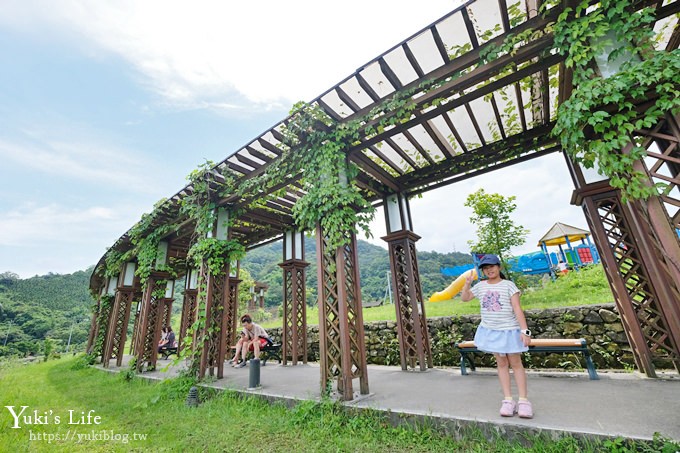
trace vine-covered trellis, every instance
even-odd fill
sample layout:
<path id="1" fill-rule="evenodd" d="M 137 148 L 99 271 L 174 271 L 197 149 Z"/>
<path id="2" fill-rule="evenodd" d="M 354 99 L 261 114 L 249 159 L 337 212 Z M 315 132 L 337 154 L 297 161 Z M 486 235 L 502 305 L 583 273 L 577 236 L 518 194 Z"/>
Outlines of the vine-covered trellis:
<path id="1" fill-rule="evenodd" d="M 188 176 L 188 186 L 162 202 L 110 248 L 93 273 L 92 288 L 101 288 L 103 279 L 117 274 L 126 261 L 134 260 L 143 286 L 155 271 L 174 279 L 191 267 L 218 278 L 248 249 L 281 238 L 286 230 L 322 231 L 325 246 L 332 252 L 347 246 L 359 229 L 367 232 L 376 207 L 393 194 L 415 195 L 492 170 L 564 150 L 568 155 L 579 198 L 588 192 L 579 167 L 596 167 L 623 202 L 660 198 L 663 210 L 647 217 L 650 241 L 677 248 L 678 240 L 665 233 L 680 225 L 679 169 L 677 119 L 680 106 L 678 0 L 653 3 L 629 0 L 577 1 L 541 1 L 472 0 L 385 52 L 312 101 L 295 105 L 288 117 L 219 163 L 206 162 Z M 187 350 L 199 355 L 209 329 L 206 295 L 206 276 L 199 281 L 197 318 L 186 340 Z M 674 341 L 663 343 L 660 350 L 677 355 L 680 325 L 668 325 L 663 332 Z M 154 262 L 160 240 L 170 243 L 171 258 L 162 269 Z M 228 211 L 228 237 L 218 238 L 213 234 L 220 210 Z M 663 267 L 670 280 L 678 279 L 680 269 L 671 249 Z M 602 232 L 599 247 L 610 247 L 605 236 L 630 228 L 617 219 L 616 226 Z M 641 304 L 668 320 L 677 316 L 650 303 Z M 616 295 L 622 300 L 637 300 L 624 289 L 632 284 L 627 279 Z M 612 261 L 609 275 L 614 289 L 616 273 L 626 272 Z M 662 163 L 646 169 L 644 161 L 656 153 Z M 612 74 L 603 74 L 602 67 L 625 60 Z M 666 152 L 649 151 L 652 141 Z M 595 220 L 596 214 L 584 205 L 588 217 Z M 608 220 L 602 215 L 592 227 Z"/>

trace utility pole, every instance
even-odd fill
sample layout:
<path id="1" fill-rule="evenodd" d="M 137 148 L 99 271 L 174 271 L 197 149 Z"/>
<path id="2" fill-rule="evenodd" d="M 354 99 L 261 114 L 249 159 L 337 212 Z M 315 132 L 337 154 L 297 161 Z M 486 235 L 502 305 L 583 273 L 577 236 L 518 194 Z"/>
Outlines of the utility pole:
<path id="1" fill-rule="evenodd" d="M 71 341 L 73 328 L 75 323 L 73 320 L 70 329 L 69 336 L 67 344 L 65 353 L 68 353 Z"/>
<path id="2" fill-rule="evenodd" d="M 390 304 L 391 304 L 395 303 L 393 301 L 390 274 L 391 276 L 391 271 L 386 271 L 387 279 L 387 284 L 385 294 L 385 296 L 389 296 L 389 298 Z"/>
<path id="3" fill-rule="evenodd" d="M 6 346 L 7 342 L 11 327 L 13 323 L 13 320 L 10 320 L 9 323 L 6 333 L 5 339 L 3 345 L 4 346 Z"/>

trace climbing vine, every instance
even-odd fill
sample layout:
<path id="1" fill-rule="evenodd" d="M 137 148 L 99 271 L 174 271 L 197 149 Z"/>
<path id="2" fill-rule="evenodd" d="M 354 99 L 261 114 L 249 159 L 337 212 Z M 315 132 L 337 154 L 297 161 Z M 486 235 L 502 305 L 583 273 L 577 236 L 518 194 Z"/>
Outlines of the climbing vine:
<path id="1" fill-rule="evenodd" d="M 245 247 L 235 240 L 214 238 L 213 230 L 218 219 L 217 206 L 219 199 L 235 194 L 235 177 L 227 171 L 222 171 L 219 182 L 215 176 L 213 162 L 207 161 L 187 176 L 192 191 L 180 201 L 180 213 L 194 222 L 193 244 L 188 251 L 187 259 L 193 268 L 198 269 L 205 266 L 205 272 L 214 276 L 223 276 L 231 263 L 245 256 Z M 194 378 L 198 375 L 198 369 L 206 338 L 212 334 L 211 329 L 205 330 L 208 303 L 207 296 L 206 283 L 204 279 L 199 279 L 197 299 L 197 319 L 188 329 L 184 340 L 183 356 L 189 363 L 187 373 Z M 232 217 L 235 213 L 231 211 L 227 224 L 222 227 L 229 228 L 233 222 Z"/>
<path id="2" fill-rule="evenodd" d="M 622 190 L 625 199 L 645 199 L 666 189 L 666 184 L 651 185 L 647 176 L 634 166 L 647 155 L 640 138 L 634 136 L 635 131 L 652 127 L 668 112 L 675 114 L 680 110 L 680 51 L 655 51 L 651 24 L 655 21 L 651 7 L 635 11 L 633 0 L 604 0 L 594 6 L 585 0 L 574 8 L 567 8 L 560 14 L 554 28 L 555 46 L 561 54 L 566 56 L 565 65 L 573 69 L 575 88 L 569 99 L 560 106 L 554 133 L 560 140 L 563 147 L 573 159 L 588 168 L 596 167 L 600 173 L 610 178 L 610 184 Z M 609 56 L 609 62 L 621 57 L 626 59 L 619 72 L 606 79 L 596 73 L 593 63 L 596 57 L 608 49 L 613 49 Z M 591 140 L 588 132 L 594 132 L 597 136 Z M 643 102 L 647 106 L 641 111 Z"/>
<path id="3" fill-rule="evenodd" d="M 135 273 L 139 277 L 143 288 L 148 284 L 148 280 L 153 270 L 167 272 L 173 277 L 177 275 L 171 260 L 166 263 L 156 264 L 158 249 L 161 239 L 175 229 L 175 226 L 171 224 L 163 224 L 153 229 L 149 234 L 143 235 L 143 229 L 135 230 L 130 234 L 132 242 L 135 246 L 134 251 L 137 257 L 137 267 Z"/>
<path id="4" fill-rule="evenodd" d="M 331 120 L 319 107 L 306 104 L 297 104 L 294 108 L 292 119 L 287 126 L 290 137 L 294 137 L 295 152 L 302 154 L 295 159 L 301 164 L 303 175 L 302 180 L 306 193 L 293 207 L 293 215 L 298 226 L 303 229 L 314 230 L 316 223 L 320 224 L 329 242 L 329 247 L 334 248 L 348 243 L 348 233 L 358 227 L 369 233 L 368 224 L 373 216 L 374 209 L 352 182 L 358 171 L 356 166 L 347 162 L 345 152 L 358 137 L 357 124 L 339 124 Z"/>
<path id="5" fill-rule="evenodd" d="M 180 212 L 195 222 L 193 242 L 187 257 L 197 270 L 205 263 L 208 267 L 209 273 L 216 276 L 223 275 L 229 264 L 243 257 L 245 253 L 245 248 L 235 240 L 227 239 L 219 239 L 212 236 L 212 232 L 217 220 L 216 208 L 218 199 L 235 193 L 235 177 L 227 172 L 223 176 L 223 180 L 219 182 L 215 180 L 213 172 L 214 162 L 207 161 L 189 175 L 187 179 L 191 184 L 192 192 L 181 199 Z M 231 218 L 234 213 L 232 211 L 227 227 L 231 226 L 232 222 Z"/>
<path id="6" fill-rule="evenodd" d="M 97 313 L 97 325 L 99 326 L 91 354 L 94 358 L 100 356 L 103 352 L 103 346 L 107 332 L 106 333 L 106 328 L 108 325 L 108 317 L 112 308 L 114 300 L 114 296 L 109 294 L 105 294 L 100 297 L 99 310 Z M 97 309 L 96 304 L 93 308 L 94 313 Z"/>
<path id="7" fill-rule="evenodd" d="M 134 256 L 134 252 L 132 249 L 122 252 L 114 248 L 111 248 L 107 250 L 105 257 L 105 263 L 104 276 L 110 278 L 117 276 L 119 274 L 123 264 Z"/>

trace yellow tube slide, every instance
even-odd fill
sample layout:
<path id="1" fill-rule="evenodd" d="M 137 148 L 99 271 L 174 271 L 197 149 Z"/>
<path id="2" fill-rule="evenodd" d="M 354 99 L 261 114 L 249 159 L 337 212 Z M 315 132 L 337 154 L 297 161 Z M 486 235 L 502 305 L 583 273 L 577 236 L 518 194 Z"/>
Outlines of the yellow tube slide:
<path id="1" fill-rule="evenodd" d="M 447 288 L 442 291 L 434 293 L 429 299 L 430 302 L 438 302 L 452 299 L 456 295 L 463 289 L 466 280 L 471 274 L 474 280 L 478 279 L 477 273 L 475 268 L 465 271 L 465 272 L 453 281 Z"/>

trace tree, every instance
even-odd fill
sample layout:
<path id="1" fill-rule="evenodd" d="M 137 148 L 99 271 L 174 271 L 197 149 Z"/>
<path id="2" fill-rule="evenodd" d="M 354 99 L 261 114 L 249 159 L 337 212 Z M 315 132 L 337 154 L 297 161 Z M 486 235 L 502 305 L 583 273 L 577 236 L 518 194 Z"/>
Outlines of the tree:
<path id="1" fill-rule="evenodd" d="M 520 225 L 516 225 L 510 217 L 511 213 L 516 209 L 515 196 L 505 197 L 499 194 L 486 194 L 483 188 L 471 194 L 470 193 L 464 205 L 473 209 L 473 214 L 470 218 L 471 223 L 477 225 L 477 241 L 467 241 L 472 250 L 479 253 L 493 253 L 499 256 L 503 264 L 510 255 L 510 248 L 524 244 L 529 231 Z"/>

